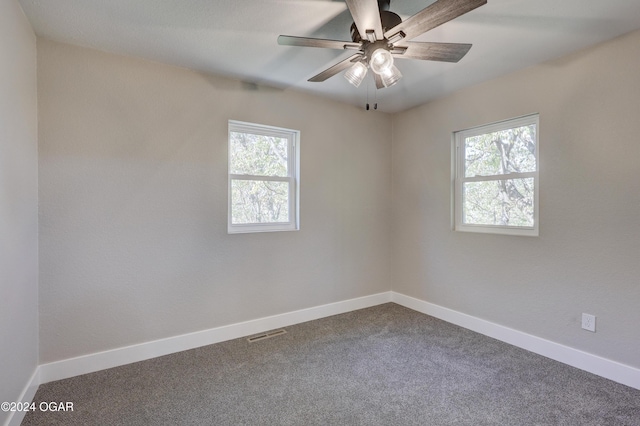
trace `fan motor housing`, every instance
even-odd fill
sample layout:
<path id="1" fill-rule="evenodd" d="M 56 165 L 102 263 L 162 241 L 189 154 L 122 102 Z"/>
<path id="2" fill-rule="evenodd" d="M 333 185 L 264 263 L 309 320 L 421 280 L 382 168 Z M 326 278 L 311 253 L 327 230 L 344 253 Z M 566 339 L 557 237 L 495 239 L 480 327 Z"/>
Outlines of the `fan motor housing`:
<path id="1" fill-rule="evenodd" d="M 394 13 L 387 10 L 381 10 L 380 13 L 382 28 L 383 32 L 384 32 L 402 23 L 402 20 L 400 16 Z M 352 41 L 358 43 L 367 40 L 362 38 L 357 29 L 355 23 L 352 23 L 350 30 Z"/>

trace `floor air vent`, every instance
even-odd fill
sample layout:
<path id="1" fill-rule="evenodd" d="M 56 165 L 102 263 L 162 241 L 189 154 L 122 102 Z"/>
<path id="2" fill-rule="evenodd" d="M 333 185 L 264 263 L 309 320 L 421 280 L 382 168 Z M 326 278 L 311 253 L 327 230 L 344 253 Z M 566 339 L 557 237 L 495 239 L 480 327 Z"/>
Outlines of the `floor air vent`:
<path id="1" fill-rule="evenodd" d="M 251 343 L 259 341 L 278 336 L 284 334 L 286 334 L 286 330 L 282 329 L 278 330 L 264 333 L 254 336 L 247 338 L 247 340 Z"/>

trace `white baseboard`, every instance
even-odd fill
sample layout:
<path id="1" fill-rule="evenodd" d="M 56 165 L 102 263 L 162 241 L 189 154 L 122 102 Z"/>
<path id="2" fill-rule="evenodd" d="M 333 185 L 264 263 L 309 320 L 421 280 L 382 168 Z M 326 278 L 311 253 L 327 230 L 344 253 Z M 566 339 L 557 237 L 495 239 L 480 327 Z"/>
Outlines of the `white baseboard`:
<path id="1" fill-rule="evenodd" d="M 396 292 L 392 292 L 391 301 L 406 307 L 510 344 L 597 375 L 640 390 L 640 369 L 623 364 L 535 336 L 481 319 Z"/>
<path id="2" fill-rule="evenodd" d="M 386 303 L 391 301 L 391 291 L 376 294 L 272 316 L 186 334 L 106 351 L 40 365 L 39 370 L 40 383 L 45 383 L 105 369 L 128 364 L 199 347 L 263 332 L 325 317 Z"/>
<path id="3" fill-rule="evenodd" d="M 39 367 L 37 367 L 31 377 L 28 383 L 19 397 L 15 402 L 29 402 L 33 401 L 33 399 L 40 384 Z M 7 426 L 19 426 L 23 420 L 27 412 L 22 412 L 10 412 L 7 420 L 5 424 Z"/>

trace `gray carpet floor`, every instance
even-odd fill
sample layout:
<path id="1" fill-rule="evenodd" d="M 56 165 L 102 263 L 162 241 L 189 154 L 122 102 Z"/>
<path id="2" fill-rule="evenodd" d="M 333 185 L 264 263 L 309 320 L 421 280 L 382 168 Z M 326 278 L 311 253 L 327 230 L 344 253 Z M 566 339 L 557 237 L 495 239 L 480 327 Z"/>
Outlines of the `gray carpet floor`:
<path id="1" fill-rule="evenodd" d="M 22 425 L 582 425 L 640 425 L 640 391 L 585 372 L 397 305 L 390 303 L 288 327 L 286 334 L 253 343 L 238 339 L 42 385 L 35 396 L 35 401 L 73 401 L 74 412 L 29 412 Z"/>

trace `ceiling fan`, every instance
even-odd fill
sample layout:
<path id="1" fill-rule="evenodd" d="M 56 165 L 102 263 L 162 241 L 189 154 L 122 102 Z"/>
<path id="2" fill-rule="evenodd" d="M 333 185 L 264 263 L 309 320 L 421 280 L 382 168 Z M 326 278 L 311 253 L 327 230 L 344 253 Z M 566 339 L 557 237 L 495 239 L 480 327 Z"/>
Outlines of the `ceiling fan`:
<path id="1" fill-rule="evenodd" d="M 471 48 L 472 44 L 425 42 L 418 42 L 410 40 L 434 28 L 487 3 L 487 0 L 438 0 L 404 21 L 396 14 L 389 11 L 390 0 L 345 0 L 354 22 L 351 26 L 352 42 L 346 41 L 280 35 L 277 42 L 281 45 L 307 47 L 317 47 L 358 51 L 351 56 L 335 64 L 308 80 L 312 82 L 322 82 L 346 69 L 345 78 L 357 88 L 366 76 L 369 67 L 373 72 L 373 76 L 378 89 L 389 87 L 396 83 L 402 76 L 399 70 L 394 64 L 394 58 L 400 58 L 452 62 L 458 62 Z"/>

